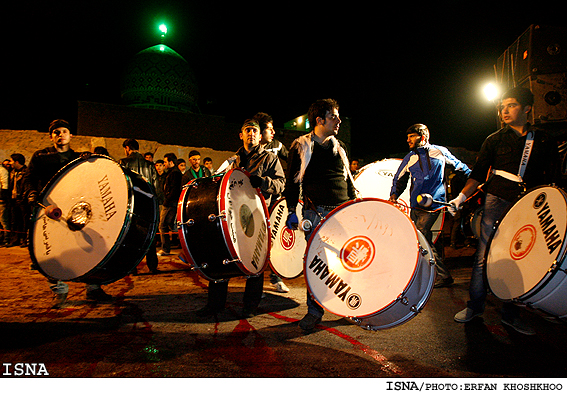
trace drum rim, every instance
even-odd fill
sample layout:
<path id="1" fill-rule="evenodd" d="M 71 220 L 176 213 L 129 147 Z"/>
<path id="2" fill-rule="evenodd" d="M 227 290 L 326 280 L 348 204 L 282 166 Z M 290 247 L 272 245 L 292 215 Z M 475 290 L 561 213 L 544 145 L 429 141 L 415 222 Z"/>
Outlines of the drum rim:
<path id="1" fill-rule="evenodd" d="M 284 279 L 288 279 L 290 280 L 298 278 L 302 275 L 304 271 L 303 266 L 304 266 L 303 261 L 303 257 L 302 260 L 301 267 L 302 267 L 301 271 L 296 275 L 291 277 L 287 276 L 281 274 L 277 268 L 272 264 L 271 254 L 273 245 L 271 243 L 268 255 L 268 264 L 271 270 L 276 274 Z M 286 199 L 285 197 L 280 197 L 272 207 L 272 211 L 271 209 L 270 214 L 269 220 L 271 225 L 271 216 L 277 205 L 282 201 Z M 303 206 L 303 202 L 300 198 L 297 203 Z M 270 234 L 270 242 L 271 240 L 271 232 Z M 304 255 L 305 255 L 305 250 L 303 251 Z M 285 220 L 284 225 L 285 227 Z M 307 240 L 306 243 L 307 245 Z"/>
<path id="2" fill-rule="evenodd" d="M 221 220 L 221 233 L 225 242 L 225 244 L 232 258 L 236 260 L 236 264 L 245 275 L 257 276 L 263 273 L 266 268 L 270 254 L 271 244 L 271 229 L 268 209 L 263 194 L 258 192 L 259 188 L 252 188 L 260 200 L 266 220 L 267 241 L 268 243 L 266 256 L 263 262 L 262 268 L 257 272 L 251 272 L 246 268 L 230 239 L 230 231 L 226 220 Z M 228 185 L 228 180 L 233 172 L 237 171 L 241 172 L 249 179 L 251 175 L 248 171 L 242 168 L 232 168 L 227 171 L 222 178 L 217 197 L 217 201 L 219 212 L 220 213 L 226 210 L 226 202 L 222 197 L 226 192 Z"/>
<path id="3" fill-rule="evenodd" d="M 488 259 L 491 245 L 495 234 L 502 221 L 512 208 L 523 198 L 528 194 L 539 189 L 548 188 L 559 191 L 567 204 L 567 192 L 558 187 L 550 185 L 540 185 L 527 190 L 514 200 L 498 220 L 494 223 L 492 232 L 487 243 L 484 258 L 485 262 L 483 272 L 483 277 L 491 293 L 501 300 L 506 301 L 522 302 L 537 294 L 546 287 L 546 286 L 554 277 L 560 269 L 567 254 L 567 227 L 563 236 L 563 243 L 557 254 L 555 259 L 551 263 L 549 268 L 545 275 L 530 289 L 517 297 L 508 299 L 498 297 L 490 284 L 490 281 L 488 277 Z"/>
<path id="4" fill-rule="evenodd" d="M 71 279 L 62 279 L 56 278 L 48 274 L 42 267 L 35 255 L 34 242 L 34 232 L 36 220 L 31 222 L 28 232 L 28 249 L 32 262 L 38 267 L 38 271 L 47 278 L 55 280 L 60 280 L 76 282 L 80 282 L 98 269 L 106 264 L 114 255 L 120 247 L 124 237 L 128 234 L 132 221 L 133 183 L 129 176 L 124 171 L 123 167 L 116 161 L 106 155 L 96 154 L 91 154 L 84 157 L 79 157 L 71 161 L 57 171 L 47 183 L 38 195 L 38 201 L 42 201 L 52 185 L 58 181 L 61 176 L 68 172 L 70 167 L 76 167 L 82 163 L 94 159 L 104 159 L 117 166 L 124 176 L 127 184 L 128 199 L 126 211 L 123 225 L 119 233 L 113 246 L 108 251 L 102 260 L 88 271 L 81 275 Z M 32 215 L 40 209 L 38 206 L 32 211 Z"/>
<path id="5" fill-rule="evenodd" d="M 392 202 L 382 199 L 374 197 L 363 197 L 350 200 L 342 204 L 331 211 L 319 223 L 312 232 L 307 243 L 303 261 L 304 269 L 303 267 L 304 274 L 306 271 L 306 261 L 313 238 L 320 228 L 326 221 L 330 217 L 340 210 L 355 203 L 367 201 L 376 201 L 383 202 L 399 210 Z M 413 282 L 417 271 L 419 260 L 419 240 L 417 232 L 418 231 L 410 217 L 402 211 L 401 211 L 406 219 L 411 223 L 415 233 L 416 247 L 417 245 L 415 265 L 411 276 L 400 294 L 389 303 L 380 309 L 368 314 L 348 316 L 343 316 L 349 318 L 353 317 L 360 318 L 366 318 L 371 317 L 377 313 L 385 311 L 395 305 Z M 342 316 L 324 306 L 318 299 L 312 291 L 309 285 L 308 279 L 308 275 L 304 275 L 304 279 L 309 294 L 312 296 L 313 300 L 323 308 L 331 313 Z"/>
<path id="6" fill-rule="evenodd" d="M 184 256 L 185 256 L 192 267 L 198 268 L 187 246 L 187 241 L 184 235 L 183 226 L 179 224 L 183 222 L 182 213 L 183 215 L 183 208 L 185 205 L 185 197 L 190 185 L 194 182 L 196 177 L 189 182 L 185 185 L 182 188 L 181 194 L 179 199 L 177 205 L 176 219 L 178 224 L 178 230 L 177 230 L 181 245 Z"/>

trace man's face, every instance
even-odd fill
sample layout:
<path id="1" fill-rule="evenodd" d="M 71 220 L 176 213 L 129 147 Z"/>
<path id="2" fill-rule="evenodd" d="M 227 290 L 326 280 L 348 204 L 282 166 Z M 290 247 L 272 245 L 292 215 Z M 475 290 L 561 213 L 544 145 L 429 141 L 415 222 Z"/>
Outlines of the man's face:
<path id="1" fill-rule="evenodd" d="M 206 161 L 205 163 L 204 161 L 204 166 L 210 170 L 212 170 L 212 161 Z"/>
<path id="2" fill-rule="evenodd" d="M 186 163 L 184 162 L 180 162 L 178 165 L 178 168 L 183 174 L 186 170 Z"/>
<path id="3" fill-rule="evenodd" d="M 153 160 L 153 156 L 151 155 L 145 155 L 145 160 L 152 162 Z"/>
<path id="4" fill-rule="evenodd" d="M 174 162 L 170 161 L 166 156 L 164 159 L 164 164 L 165 168 L 170 168 L 174 167 Z"/>
<path id="5" fill-rule="evenodd" d="M 329 136 L 333 135 L 337 135 L 340 127 L 341 121 L 338 110 L 339 109 L 335 108 L 331 111 L 327 111 L 326 116 L 325 114 L 325 119 L 318 118 L 320 123 L 318 123 L 324 127 L 324 134 Z"/>
<path id="6" fill-rule="evenodd" d="M 196 170 L 199 169 L 201 160 L 201 156 L 199 155 L 194 155 L 188 158 L 189 162 L 192 168 Z"/>
<path id="7" fill-rule="evenodd" d="M 275 131 L 271 122 L 269 122 L 266 127 L 264 131 L 261 134 L 261 139 L 260 144 L 265 144 L 273 141 L 275 135 Z"/>
<path id="8" fill-rule="evenodd" d="M 162 174 L 165 168 L 165 164 L 160 162 L 161 163 L 156 163 L 155 166 L 156 169 L 159 174 Z"/>
<path id="9" fill-rule="evenodd" d="M 11 158 L 10 161 L 10 165 L 13 169 L 18 170 L 20 170 L 22 166 L 19 162 L 15 161 Z"/>
<path id="10" fill-rule="evenodd" d="M 412 133 L 407 135 L 407 142 L 410 150 L 412 150 L 420 146 L 421 144 L 422 138 L 419 134 L 415 133 Z"/>
<path id="11" fill-rule="evenodd" d="M 253 147 L 259 144 L 260 140 L 260 132 L 258 128 L 249 126 L 242 129 L 240 133 L 240 138 L 243 142 L 244 144 L 250 146 L 248 147 Z"/>
<path id="12" fill-rule="evenodd" d="M 527 121 L 527 113 L 529 112 L 530 106 L 522 107 L 520 103 L 514 98 L 510 98 L 503 100 L 499 108 L 500 117 L 505 124 L 512 126 L 524 126 Z"/>
<path id="13" fill-rule="evenodd" d="M 59 128 L 52 130 L 50 137 L 50 138 L 56 147 L 61 147 L 66 146 L 70 144 L 71 137 L 71 133 L 70 132 L 67 128 L 63 127 L 59 127 Z"/>

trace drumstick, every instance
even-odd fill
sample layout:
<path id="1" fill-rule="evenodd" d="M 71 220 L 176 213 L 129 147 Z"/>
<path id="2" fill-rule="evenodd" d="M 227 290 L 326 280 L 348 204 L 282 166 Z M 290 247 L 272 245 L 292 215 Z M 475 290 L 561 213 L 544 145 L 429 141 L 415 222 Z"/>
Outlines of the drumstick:
<path id="1" fill-rule="evenodd" d="M 424 207 L 429 207 L 434 203 L 435 203 L 446 206 L 452 206 L 452 204 L 445 202 L 434 200 L 433 199 L 431 195 L 425 193 L 423 194 L 418 195 L 416 199 L 418 204 Z"/>
<path id="2" fill-rule="evenodd" d="M 48 217 L 55 220 L 59 220 L 61 218 L 62 214 L 62 213 L 61 209 L 54 205 L 52 205 L 46 206 L 39 202 L 36 203 L 41 207 L 45 209 L 46 215 Z"/>

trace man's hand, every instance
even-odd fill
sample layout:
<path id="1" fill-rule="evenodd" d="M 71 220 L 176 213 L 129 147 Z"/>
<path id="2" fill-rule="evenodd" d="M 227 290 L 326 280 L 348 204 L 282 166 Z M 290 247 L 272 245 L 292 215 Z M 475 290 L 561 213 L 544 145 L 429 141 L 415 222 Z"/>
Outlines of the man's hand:
<path id="1" fill-rule="evenodd" d="M 262 178 L 256 175 L 251 175 L 250 178 L 250 180 L 252 187 L 256 188 L 260 188 L 262 183 Z"/>
<path id="2" fill-rule="evenodd" d="M 289 212 L 286 222 L 286 227 L 291 230 L 297 230 L 298 228 L 299 221 L 297 216 L 295 212 L 291 212 L 290 214 Z"/>
<path id="3" fill-rule="evenodd" d="M 454 216 L 458 210 L 462 208 L 461 206 L 467 199 L 466 195 L 465 195 L 461 192 L 456 198 L 450 201 L 449 200 L 450 207 L 449 205 L 447 209 L 450 214 Z"/>

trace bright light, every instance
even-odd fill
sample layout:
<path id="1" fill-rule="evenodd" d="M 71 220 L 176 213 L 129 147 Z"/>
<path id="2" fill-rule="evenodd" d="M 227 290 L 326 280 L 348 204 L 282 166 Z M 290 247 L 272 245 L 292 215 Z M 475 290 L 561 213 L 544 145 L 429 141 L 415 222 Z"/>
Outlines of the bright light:
<path id="1" fill-rule="evenodd" d="M 492 101 L 493 101 L 499 97 L 499 90 L 497 86 L 492 83 L 489 83 L 484 87 L 483 91 L 485 96 L 487 100 Z"/>
<path id="2" fill-rule="evenodd" d="M 166 35 L 167 33 L 167 28 L 165 24 L 161 24 L 159 27 L 159 31 L 162 33 L 162 37 Z"/>
<path id="3" fill-rule="evenodd" d="M 300 124 L 304 123 L 303 122 L 303 117 L 298 117 L 297 119 L 297 123 Z"/>

